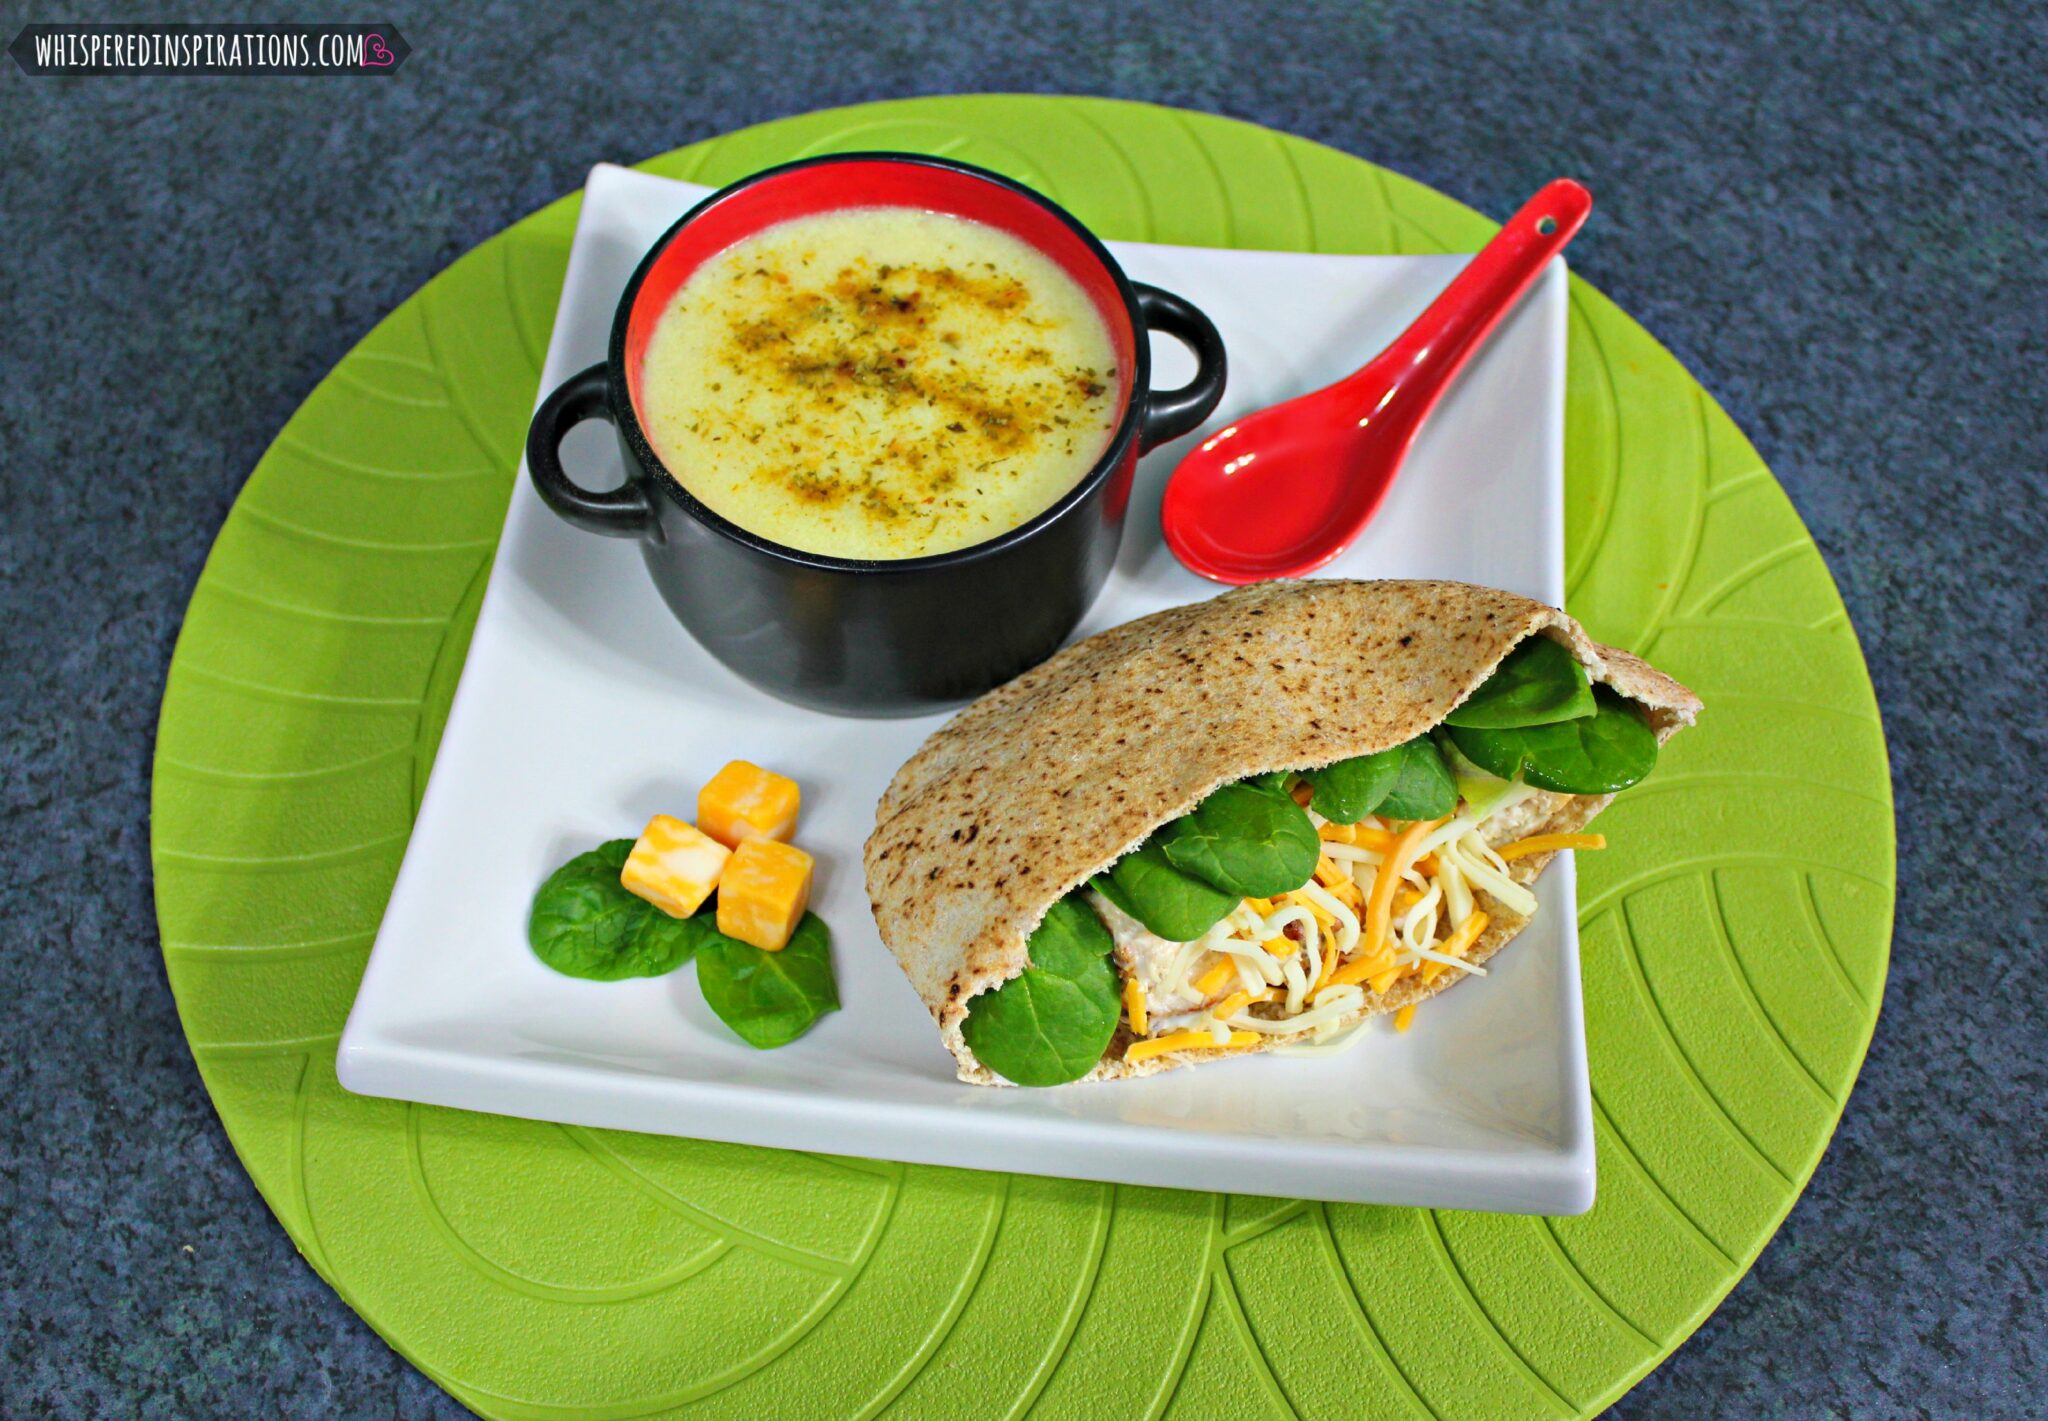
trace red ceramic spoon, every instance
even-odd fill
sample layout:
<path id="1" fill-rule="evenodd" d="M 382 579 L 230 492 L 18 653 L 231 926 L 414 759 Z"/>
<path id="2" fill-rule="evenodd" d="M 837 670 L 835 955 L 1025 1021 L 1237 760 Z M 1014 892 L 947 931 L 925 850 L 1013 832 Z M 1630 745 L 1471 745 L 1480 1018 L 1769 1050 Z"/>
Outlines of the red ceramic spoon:
<path id="1" fill-rule="evenodd" d="M 1181 562 L 1198 575 L 1227 584 L 1306 574 L 1330 561 L 1357 537 L 1382 503 L 1422 423 L 1472 354 L 1548 263 L 1583 225 L 1591 209 L 1591 194 L 1574 180 L 1553 180 L 1515 214 L 1400 337 L 1357 373 L 1324 388 L 1250 414 L 1212 436 L 1184 457 L 1166 487 L 1161 513 L 1165 540 Z"/>

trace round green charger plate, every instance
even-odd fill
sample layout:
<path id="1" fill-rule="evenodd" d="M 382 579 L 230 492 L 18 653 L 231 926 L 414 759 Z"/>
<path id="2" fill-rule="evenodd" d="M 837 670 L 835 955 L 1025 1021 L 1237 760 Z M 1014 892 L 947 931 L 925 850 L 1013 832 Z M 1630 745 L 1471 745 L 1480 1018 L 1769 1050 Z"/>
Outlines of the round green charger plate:
<path id="1" fill-rule="evenodd" d="M 1599 1159 L 1599 1203 L 1586 1217 L 1547 1219 L 1258 1199 L 926 1168 L 581 1129 L 354 1097 L 335 1084 L 334 1049 L 404 847 L 462 659 L 516 467 L 577 212 L 571 196 L 476 248 L 379 324 L 309 397 L 256 469 L 210 556 L 172 662 L 156 748 L 152 842 L 163 952 L 191 1048 L 240 1158 L 308 1261 L 380 1334 L 466 1405 L 488 1416 L 1250 1416 L 1578 1417 L 1603 1408 L 1686 1338 L 1757 1256 L 1816 1165 L 1855 1078 L 1879 1009 L 1893 903 L 1893 831 L 1885 748 L 1861 652 L 1821 557 L 1776 482 L 1737 428 L 1664 349 L 1597 291 L 1572 281 L 1567 421 L 1569 606 L 1597 639 L 1635 649 L 1701 692 L 1706 714 L 1601 824 L 1614 847 L 1580 861 L 1584 985 Z M 1426 188 L 1340 152 L 1219 117 L 1099 100 L 984 96 L 887 103 L 773 122 L 652 159 L 647 170 L 715 185 L 806 153 L 894 147 L 956 155 L 1034 184 L 1111 238 L 1352 253 L 1472 250 L 1495 224 Z"/>

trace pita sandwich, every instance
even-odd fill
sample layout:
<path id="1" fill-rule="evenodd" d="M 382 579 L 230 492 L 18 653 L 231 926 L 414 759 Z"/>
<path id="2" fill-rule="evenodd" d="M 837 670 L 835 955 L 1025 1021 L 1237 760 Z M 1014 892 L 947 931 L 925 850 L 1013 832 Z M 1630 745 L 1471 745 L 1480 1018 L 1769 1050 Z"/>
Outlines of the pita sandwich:
<path id="1" fill-rule="evenodd" d="M 1564 612 L 1504 591 L 1453 582 L 1316 580 L 1262 583 L 1140 619 L 1090 637 L 962 710 L 901 767 L 883 797 L 865 851 L 866 883 L 882 938 L 927 1006 L 964 1082 L 992 1084 L 1121 1078 L 1337 1037 L 1371 1016 L 1401 1011 L 1483 970 L 1535 912 L 1538 877 L 1556 852 L 1605 842 L 1581 831 L 1701 708 L 1694 693 L 1629 653 L 1596 644 Z"/>

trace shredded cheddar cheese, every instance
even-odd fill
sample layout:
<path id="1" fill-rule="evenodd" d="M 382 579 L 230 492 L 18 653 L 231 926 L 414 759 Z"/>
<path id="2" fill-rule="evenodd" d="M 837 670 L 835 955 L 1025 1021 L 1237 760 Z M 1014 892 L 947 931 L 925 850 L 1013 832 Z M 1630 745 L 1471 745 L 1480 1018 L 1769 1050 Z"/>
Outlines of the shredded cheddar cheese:
<path id="1" fill-rule="evenodd" d="M 1382 972 L 1395 970 L 1389 958 L 1362 958 L 1345 964 L 1332 975 L 1323 987 L 1330 988 L 1366 983 L 1369 977 Z"/>
<path id="2" fill-rule="evenodd" d="M 1208 1030 L 1186 1030 L 1135 1042 L 1127 1049 L 1124 1060 L 1135 1063 L 1157 1056 L 1179 1051 L 1199 1049 L 1224 1049 L 1254 1045 L 1261 1039 L 1258 1033 L 1250 1031 L 1232 1031 L 1224 1042 L 1218 1042 Z"/>
<path id="3" fill-rule="evenodd" d="M 1280 994 L 1274 989 L 1268 988 L 1255 993 L 1247 990 L 1241 990 L 1230 995 L 1211 1008 L 1211 1015 L 1218 1020 L 1227 1021 L 1251 1004 L 1274 1000 Z"/>
<path id="4" fill-rule="evenodd" d="M 1377 954 L 1386 943 L 1395 888 L 1402 875 L 1417 856 L 1423 839 L 1444 821 L 1417 821 L 1410 824 L 1380 864 L 1368 902 L 1363 942 L 1367 955 Z"/>
<path id="5" fill-rule="evenodd" d="M 1205 998 L 1212 997 L 1229 982 L 1236 969 L 1234 961 L 1226 956 L 1197 979 L 1194 985 L 1196 990 Z"/>
<path id="6" fill-rule="evenodd" d="M 1385 853 L 1394 847 L 1398 836 L 1390 831 L 1363 824 L 1341 825 L 1332 823 L 1321 826 L 1318 834 L 1326 842 L 1335 842 Z"/>
<path id="7" fill-rule="evenodd" d="M 1605 835 L 1596 833 L 1556 833 L 1531 836 L 1500 847 L 1495 851 L 1502 860 L 1508 861 L 1538 853 L 1569 849 L 1576 850 L 1598 850 L 1607 847 Z"/>
<path id="8" fill-rule="evenodd" d="M 1475 910 L 1437 951 L 1448 957 L 1461 958 L 1477 940 L 1489 923 L 1488 914 Z M 1421 966 L 1422 979 L 1426 983 L 1432 982 L 1447 969 L 1447 964 L 1436 961 L 1425 961 Z"/>
<path id="9" fill-rule="evenodd" d="M 1485 976 L 1485 967 L 1466 960 L 1494 918 L 1477 901 L 1484 894 L 1492 912 L 1526 916 L 1536 908 L 1533 892 L 1509 872 L 1512 860 L 1557 849 L 1605 847 L 1598 834 L 1538 834 L 1495 848 L 1482 831 L 1484 816 L 1462 811 L 1435 820 L 1393 821 L 1371 816 L 1351 826 L 1331 823 L 1310 811 L 1322 847 L 1310 879 L 1292 891 L 1244 899 L 1197 940 L 1174 944 L 1153 978 L 1126 981 L 1122 1000 L 1136 1037 L 1124 1056 L 1132 1063 L 1183 1050 L 1226 1050 L 1277 1038 L 1323 1045 L 1356 1027 L 1361 1014 L 1406 983 L 1428 987 L 1448 972 Z M 1393 1013 L 1396 1031 L 1408 1031 L 1415 1010 L 1412 1002 Z"/>

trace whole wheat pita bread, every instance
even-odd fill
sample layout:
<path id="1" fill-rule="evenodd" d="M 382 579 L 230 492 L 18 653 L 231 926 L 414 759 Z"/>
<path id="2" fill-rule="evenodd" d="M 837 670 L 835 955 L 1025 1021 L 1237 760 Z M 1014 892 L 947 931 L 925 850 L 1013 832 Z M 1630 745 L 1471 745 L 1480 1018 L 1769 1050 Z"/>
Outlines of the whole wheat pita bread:
<path id="1" fill-rule="evenodd" d="M 1524 638 L 1542 633 L 1568 646 L 1593 678 L 1643 706 L 1661 743 L 1693 720 L 1701 705 L 1694 693 L 1630 654 L 1593 643 L 1564 612 L 1507 592 L 1455 582 L 1313 580 L 1257 584 L 1143 618 L 1087 638 L 962 710 L 903 765 L 884 794 L 865 851 L 866 883 L 881 935 L 930 1011 L 966 1082 L 1002 1083 L 975 1059 L 960 1031 L 970 1000 L 1028 967 L 1027 939 L 1049 906 L 1224 784 L 1267 771 L 1309 769 L 1402 744 L 1439 724 Z M 1126 1064 L 1124 1028 L 1088 1079 L 1135 1076 L 1284 1043 L 1279 1035 L 1238 1051 L 1186 1051 Z M 1612 796 L 1555 796 L 1531 833 L 1573 831 L 1594 818 Z M 1452 971 L 1427 986 L 1410 977 L 1347 1020 L 1400 1009 L 1466 976 Z M 1487 900 L 1494 921 L 1467 956 L 1483 964 L 1525 924 Z M 1516 860 L 1515 878 L 1534 880 L 1550 855 Z"/>

